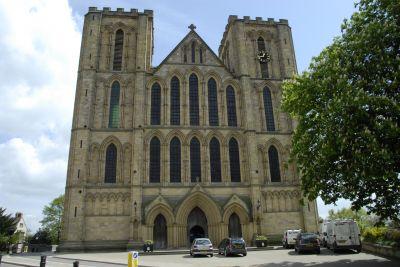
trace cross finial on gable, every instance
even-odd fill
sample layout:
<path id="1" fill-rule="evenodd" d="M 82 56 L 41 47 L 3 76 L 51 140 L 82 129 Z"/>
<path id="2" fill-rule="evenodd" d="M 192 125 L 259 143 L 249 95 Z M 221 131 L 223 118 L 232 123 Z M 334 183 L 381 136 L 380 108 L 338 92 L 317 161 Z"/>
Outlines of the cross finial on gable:
<path id="1" fill-rule="evenodd" d="M 195 28 L 196 30 L 196 26 L 193 24 L 192 24 L 188 26 L 189 29 L 193 31 Z"/>

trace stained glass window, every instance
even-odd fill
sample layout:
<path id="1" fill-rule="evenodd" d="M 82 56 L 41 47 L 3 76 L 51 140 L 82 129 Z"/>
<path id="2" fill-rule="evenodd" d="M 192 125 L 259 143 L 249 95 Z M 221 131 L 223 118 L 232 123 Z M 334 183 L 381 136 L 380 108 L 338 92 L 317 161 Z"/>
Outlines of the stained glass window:
<path id="1" fill-rule="evenodd" d="M 150 143 L 150 160 L 149 169 L 150 183 L 159 183 L 160 181 L 160 165 L 161 161 L 160 156 L 160 142 L 158 138 L 157 137 L 153 137 Z"/>
<path id="2" fill-rule="evenodd" d="M 275 131 L 274 118 L 272 102 L 271 93 L 269 88 L 268 87 L 264 87 L 263 91 L 264 111 L 265 116 L 266 124 L 267 131 Z"/>
<path id="3" fill-rule="evenodd" d="M 271 182 L 280 182 L 281 180 L 280 169 L 279 162 L 279 158 L 277 149 L 272 144 L 268 150 L 269 165 L 271 178 Z"/>
<path id="4" fill-rule="evenodd" d="M 231 138 L 229 142 L 229 157 L 230 163 L 231 181 L 234 182 L 241 182 L 240 165 L 239 147 L 238 143 L 235 138 Z"/>
<path id="5" fill-rule="evenodd" d="M 210 151 L 210 162 L 211 178 L 211 182 L 220 182 L 222 181 L 221 174 L 221 163 L 220 148 L 220 144 L 218 140 L 215 137 L 211 139 L 209 153 Z"/>
<path id="6" fill-rule="evenodd" d="M 209 125 L 212 126 L 218 126 L 219 124 L 218 111 L 218 105 L 217 90 L 216 81 L 212 78 L 211 77 L 208 81 L 208 98 L 209 118 Z"/>
<path id="7" fill-rule="evenodd" d="M 122 66 L 123 45 L 124 39 L 124 33 L 120 28 L 118 31 L 117 29 L 115 36 L 114 55 L 113 66 L 113 70 L 120 71 Z"/>
<path id="8" fill-rule="evenodd" d="M 105 183 L 116 183 L 116 177 L 117 157 L 117 149 L 115 145 L 111 144 L 107 147 L 106 152 L 105 171 Z"/>
<path id="9" fill-rule="evenodd" d="M 195 137 L 191 139 L 190 146 L 190 160 L 191 178 L 191 182 L 196 182 L 198 178 L 198 181 L 201 181 L 201 159 L 200 148 L 200 144 L 199 140 Z"/>
<path id="10" fill-rule="evenodd" d="M 198 86 L 198 79 L 196 75 L 195 74 L 191 74 L 189 78 L 189 109 L 190 115 L 189 113 L 190 119 L 190 125 L 199 125 L 199 107 Z"/>
<path id="11" fill-rule="evenodd" d="M 226 96 L 227 110 L 228 126 L 236 127 L 237 125 L 236 107 L 235 92 L 232 86 L 228 86 L 226 90 Z"/>
<path id="12" fill-rule="evenodd" d="M 158 83 L 154 83 L 152 86 L 151 91 L 151 125 L 160 125 L 161 123 L 161 88 L 159 84 Z"/>
<path id="13" fill-rule="evenodd" d="M 173 183 L 181 182 L 181 145 L 180 140 L 176 137 L 175 137 L 171 140 L 170 145 L 170 182 Z"/>
<path id="14" fill-rule="evenodd" d="M 116 81 L 112 84 L 110 96 L 109 116 L 109 128 L 117 128 L 119 127 L 120 107 L 119 103 L 120 93 L 120 87 L 119 83 Z"/>
<path id="15" fill-rule="evenodd" d="M 170 88 L 170 100 L 171 104 L 170 109 L 170 124 L 173 125 L 179 125 L 180 123 L 180 84 L 179 80 L 175 75 L 171 80 L 170 86 L 171 90 Z"/>

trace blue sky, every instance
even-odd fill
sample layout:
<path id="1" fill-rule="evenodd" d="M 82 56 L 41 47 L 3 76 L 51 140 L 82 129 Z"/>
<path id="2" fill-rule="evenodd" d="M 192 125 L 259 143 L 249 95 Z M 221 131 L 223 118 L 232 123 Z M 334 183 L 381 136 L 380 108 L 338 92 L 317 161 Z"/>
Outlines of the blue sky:
<path id="1" fill-rule="evenodd" d="M 0 60 L 0 102 L 2 109 L 0 117 L 0 205 L 13 213 L 20 211 L 24 213 L 29 228 L 34 232 L 39 226 L 43 206 L 59 195 L 64 192 L 71 124 L 83 18 L 89 6 L 108 7 L 114 9 L 118 7 L 154 10 L 154 24 L 155 42 L 153 66 L 158 65 L 188 32 L 187 26 L 193 23 L 197 26 L 197 31 L 213 50 L 217 51 L 229 15 L 283 19 L 288 19 L 292 29 L 298 67 L 300 72 L 305 70 L 313 57 L 319 54 L 323 48 L 331 43 L 334 37 L 340 35 L 340 26 L 344 18 L 348 18 L 355 11 L 353 1 L 349 0 L 316 0 L 212 1 L 208 0 L 198 1 L 189 0 L 181 1 L 152 0 L 130 1 L 126 0 L 106 1 L 58 0 L 0 0 L 0 49 L 2 53 Z M 330 206 L 326 206 L 319 200 L 319 215 L 325 217 Z M 343 200 L 338 202 L 338 207 L 349 206 L 348 202 Z"/>

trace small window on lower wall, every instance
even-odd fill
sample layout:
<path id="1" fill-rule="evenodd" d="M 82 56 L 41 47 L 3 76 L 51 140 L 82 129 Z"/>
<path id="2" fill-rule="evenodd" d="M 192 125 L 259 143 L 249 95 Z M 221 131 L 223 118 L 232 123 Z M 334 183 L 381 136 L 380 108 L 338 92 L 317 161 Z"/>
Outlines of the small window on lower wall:
<path id="1" fill-rule="evenodd" d="M 77 207 L 75 207 L 74 212 L 74 217 L 78 216 L 77 215 Z"/>

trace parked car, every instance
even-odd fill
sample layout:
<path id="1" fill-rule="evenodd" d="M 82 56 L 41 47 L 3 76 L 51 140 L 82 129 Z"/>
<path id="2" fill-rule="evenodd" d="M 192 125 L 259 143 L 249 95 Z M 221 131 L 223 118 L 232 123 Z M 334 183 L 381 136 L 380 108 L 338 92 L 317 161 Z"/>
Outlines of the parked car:
<path id="1" fill-rule="evenodd" d="M 362 246 L 360 236 L 360 231 L 356 221 L 352 220 L 333 220 L 328 223 L 327 228 L 327 247 L 335 252 L 340 249 L 356 249 L 357 253 L 361 252 Z"/>
<path id="2" fill-rule="evenodd" d="M 224 255 L 225 257 L 231 255 L 237 255 L 241 254 L 244 256 L 248 255 L 247 254 L 247 250 L 245 241 L 241 238 L 224 238 L 220 243 L 218 247 L 218 254 Z"/>
<path id="3" fill-rule="evenodd" d="M 283 247 L 287 249 L 287 248 L 291 247 L 295 247 L 294 246 L 296 242 L 295 239 L 297 236 L 301 231 L 300 229 L 298 230 L 286 230 L 283 235 L 282 242 Z"/>
<path id="4" fill-rule="evenodd" d="M 190 249 L 190 255 L 194 257 L 194 256 L 199 255 L 211 255 L 209 256 L 213 257 L 213 246 L 209 238 L 197 238 L 195 239 L 194 239 Z"/>
<path id="5" fill-rule="evenodd" d="M 320 254 L 320 245 L 319 240 L 317 235 L 313 233 L 299 233 L 295 239 L 296 242 L 294 246 L 295 251 L 299 253 L 306 251 L 313 251 L 318 254 Z"/>

